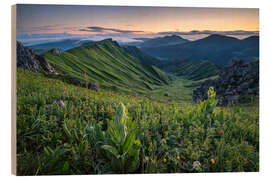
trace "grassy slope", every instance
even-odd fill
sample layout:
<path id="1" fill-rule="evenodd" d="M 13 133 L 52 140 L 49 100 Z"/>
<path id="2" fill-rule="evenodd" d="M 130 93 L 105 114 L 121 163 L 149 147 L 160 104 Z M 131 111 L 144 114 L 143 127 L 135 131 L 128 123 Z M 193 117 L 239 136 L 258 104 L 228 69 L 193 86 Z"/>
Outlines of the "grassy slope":
<path id="1" fill-rule="evenodd" d="M 177 61 L 173 63 L 169 64 L 166 65 L 165 70 L 170 72 L 177 76 L 179 76 L 185 79 L 194 80 L 196 81 L 214 76 L 219 72 L 219 67 L 209 61 L 190 61 L 184 60 L 186 61 Z"/>
<path id="2" fill-rule="evenodd" d="M 135 46 L 122 46 L 122 47 L 126 52 L 139 59 L 143 62 L 143 63 L 151 65 L 156 65 L 160 63 L 160 60 L 149 55 L 148 55 L 145 53 L 140 49 Z"/>
<path id="3" fill-rule="evenodd" d="M 163 72 L 154 67 L 142 64 L 142 62 L 134 57 L 126 53 L 117 43 L 110 40 L 105 40 L 100 43 L 90 43 L 86 45 L 74 48 L 63 53 L 59 56 L 55 56 L 50 53 L 43 54 L 59 73 L 64 74 L 68 74 L 84 82 L 84 73 L 87 74 L 88 81 L 93 82 L 98 82 L 102 88 L 117 91 L 131 92 L 134 91 L 141 93 L 154 89 L 157 86 L 163 85 L 168 83 L 168 76 Z"/>
<path id="4" fill-rule="evenodd" d="M 222 111 L 212 128 L 204 126 L 213 116 L 201 114 L 189 104 L 161 103 L 141 97 L 136 97 L 103 91 L 98 92 L 64 83 L 58 80 L 47 78 L 42 75 L 18 68 L 17 75 L 17 167 L 18 175 L 63 174 L 87 174 L 108 173 L 108 167 L 112 167 L 108 160 L 97 156 L 95 143 L 88 134 L 92 126 L 103 126 L 106 120 L 114 118 L 116 108 L 119 102 L 123 102 L 126 106 L 130 116 L 137 126 L 141 123 L 142 132 L 140 138 L 143 149 L 140 153 L 140 168 L 135 173 L 202 172 L 247 171 L 259 171 L 259 128 L 258 123 L 259 116 L 258 105 L 239 107 L 222 107 L 215 109 L 215 114 Z M 195 161 L 200 161 L 201 167 L 197 172 L 192 166 Z M 63 100 L 64 108 L 53 102 Z M 215 159 L 215 164 L 211 164 L 211 158 Z M 69 131 L 65 130 L 66 123 Z"/>

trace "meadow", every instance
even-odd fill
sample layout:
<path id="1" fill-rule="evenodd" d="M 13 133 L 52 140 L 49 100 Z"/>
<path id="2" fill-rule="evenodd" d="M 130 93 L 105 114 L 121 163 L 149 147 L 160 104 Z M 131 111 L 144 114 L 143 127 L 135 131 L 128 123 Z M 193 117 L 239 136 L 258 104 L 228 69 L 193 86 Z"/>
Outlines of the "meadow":
<path id="1" fill-rule="evenodd" d="M 123 94 L 119 92 L 103 91 L 98 92 L 46 77 L 40 74 L 18 68 L 17 73 L 17 175 L 80 174 L 144 173 L 183 173 L 206 172 L 228 172 L 259 171 L 259 106 L 257 102 L 219 107 L 215 98 L 215 93 L 211 87 L 208 92 L 208 99 L 197 104 L 191 104 L 191 93 L 186 89 L 192 86 L 192 81 L 178 79 L 173 82 L 184 82 L 182 83 L 173 83 L 160 90 L 154 90 L 153 94 L 140 96 Z M 178 99 L 170 102 L 170 96 L 176 97 L 178 94 Z M 163 94 L 164 90 L 168 91 L 168 97 Z M 175 88 L 181 88 L 177 92 Z M 159 97 L 163 97 L 162 102 Z"/>

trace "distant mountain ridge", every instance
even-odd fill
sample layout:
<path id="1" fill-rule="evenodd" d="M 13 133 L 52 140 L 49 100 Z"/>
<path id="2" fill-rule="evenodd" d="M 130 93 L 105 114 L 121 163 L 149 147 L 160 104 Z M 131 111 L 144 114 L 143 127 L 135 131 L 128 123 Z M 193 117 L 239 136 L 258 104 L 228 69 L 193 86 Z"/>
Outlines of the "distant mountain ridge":
<path id="1" fill-rule="evenodd" d="M 253 36 L 242 40 L 232 37 L 225 36 L 221 35 L 214 34 L 205 38 L 194 41 L 190 41 L 185 43 L 174 45 L 163 46 L 155 47 L 148 47 L 142 48 L 143 51 L 152 56 L 161 58 L 166 59 L 191 60 L 197 61 L 200 60 L 208 60 L 216 64 L 221 65 L 228 65 L 232 59 L 240 59 L 248 61 L 255 59 L 259 57 L 259 36 Z"/>
<path id="2" fill-rule="evenodd" d="M 155 38 L 143 39 L 143 42 L 138 45 L 139 47 L 144 48 L 153 47 L 168 46 L 173 45 L 177 45 L 188 42 L 190 41 L 188 40 L 176 35 L 172 35 L 170 36 L 159 37 Z"/>
<path id="3" fill-rule="evenodd" d="M 87 40 L 73 39 L 64 39 L 64 40 L 42 43 L 37 44 L 28 46 L 26 47 L 33 49 L 39 53 L 42 53 L 46 51 L 47 50 L 54 48 L 61 49 L 59 50 L 64 51 L 72 48 L 77 47 L 83 44 L 88 42 L 92 42 L 91 40 Z"/>
<path id="4" fill-rule="evenodd" d="M 144 63 L 150 65 L 158 65 L 160 62 L 160 60 L 149 55 L 145 53 L 140 49 L 135 46 L 131 46 L 125 45 L 127 46 L 122 46 L 122 47 L 125 51 L 126 52 L 139 59 Z"/>

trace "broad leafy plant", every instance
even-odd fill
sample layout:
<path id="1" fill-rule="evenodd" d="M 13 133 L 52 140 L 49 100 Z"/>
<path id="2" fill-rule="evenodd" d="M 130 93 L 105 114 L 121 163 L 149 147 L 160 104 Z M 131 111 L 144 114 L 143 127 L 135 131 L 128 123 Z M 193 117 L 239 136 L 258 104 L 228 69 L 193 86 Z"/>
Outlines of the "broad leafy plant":
<path id="1" fill-rule="evenodd" d="M 98 150 L 105 153 L 106 158 L 110 160 L 112 171 L 119 173 L 129 173 L 133 172 L 138 168 L 139 164 L 139 159 L 140 141 L 138 138 L 138 131 L 136 128 L 135 123 L 129 117 L 125 106 L 121 102 L 117 109 L 116 114 L 114 120 L 108 120 L 108 128 L 106 132 L 101 132 L 100 127 L 95 127 L 95 132 L 97 140 L 98 146 L 96 147 L 102 148 Z"/>

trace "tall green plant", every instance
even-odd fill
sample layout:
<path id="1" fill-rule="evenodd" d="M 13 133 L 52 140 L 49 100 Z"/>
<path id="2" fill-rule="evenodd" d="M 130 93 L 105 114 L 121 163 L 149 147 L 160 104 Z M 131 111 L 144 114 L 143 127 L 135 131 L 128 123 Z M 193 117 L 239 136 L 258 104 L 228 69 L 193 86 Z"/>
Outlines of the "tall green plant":
<path id="1" fill-rule="evenodd" d="M 139 155 L 140 141 L 138 137 L 138 131 L 135 126 L 136 124 L 129 117 L 128 119 L 128 114 L 125 106 L 121 102 L 117 109 L 116 114 L 114 120 L 108 121 L 108 130 L 104 133 L 97 133 L 103 137 L 99 137 L 99 144 L 101 144 L 100 148 L 105 151 L 105 157 L 110 160 L 112 171 L 119 173 L 129 173 L 133 172 L 138 168 L 139 164 Z M 95 130 L 100 132 L 99 128 Z"/>
<path id="2" fill-rule="evenodd" d="M 197 117 L 196 118 L 200 120 L 204 125 L 205 128 L 213 127 L 211 126 L 214 124 L 215 116 L 214 110 L 216 107 L 218 103 L 218 101 L 219 100 L 215 99 L 216 93 L 214 90 L 214 87 L 210 87 L 208 91 L 208 99 L 200 102 L 196 107 L 195 110 L 196 113 L 195 113 Z"/>

